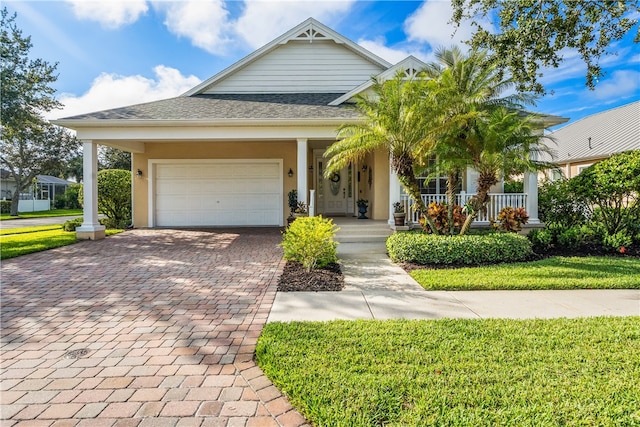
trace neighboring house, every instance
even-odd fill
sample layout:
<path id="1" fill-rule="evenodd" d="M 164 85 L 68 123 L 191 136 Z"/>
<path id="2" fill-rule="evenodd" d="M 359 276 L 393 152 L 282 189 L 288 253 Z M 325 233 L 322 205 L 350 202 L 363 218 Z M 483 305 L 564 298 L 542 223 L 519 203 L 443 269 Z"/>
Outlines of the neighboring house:
<path id="1" fill-rule="evenodd" d="M 577 175 L 585 168 L 614 154 L 630 150 L 640 150 L 640 100 L 625 105 L 585 117 L 550 133 L 554 141 L 546 144 L 557 153 L 553 159 L 559 165 L 563 177 L 571 178 Z M 554 180 L 560 177 L 558 172 L 549 172 L 548 178 Z"/>
<path id="2" fill-rule="evenodd" d="M 426 64 L 411 56 L 394 66 L 315 20 L 311 18 L 179 97 L 60 119 L 53 122 L 77 131 L 77 138 L 84 141 L 85 169 L 85 203 L 84 223 L 77 234 L 82 238 L 99 238 L 105 233 L 97 220 L 96 184 L 92 178 L 97 167 L 97 143 L 132 152 L 133 188 L 133 223 L 136 227 L 214 226 L 283 226 L 289 213 L 286 194 L 297 188 L 299 200 L 311 204 L 315 213 L 327 216 L 356 216 L 356 200 L 369 199 L 369 217 L 393 223 L 392 204 L 404 198 L 397 178 L 390 170 L 388 153 L 379 150 L 328 179 L 322 175 L 327 161 L 323 157 L 326 148 L 335 141 L 337 128 L 344 123 L 361 120 L 356 111 L 349 107 L 355 95 L 369 90 L 372 77 L 391 78 L 398 70 L 412 76 Z M 533 175 L 525 180 L 526 195 L 520 199 L 537 221 L 537 180 Z M 463 191 L 474 192 L 475 180 L 468 172 L 463 178 Z M 444 193 L 444 187 L 425 183 L 424 192 Z M 561 123 L 565 119 L 547 116 L 545 126 Z"/>
<path id="3" fill-rule="evenodd" d="M 74 183 L 53 176 L 45 175 L 37 175 L 34 184 L 28 192 L 20 194 L 20 200 L 18 210 L 20 212 L 28 212 L 49 210 L 56 197 L 65 193 L 67 186 Z M 0 200 L 11 200 L 16 190 L 16 184 L 14 179 L 8 170 L 0 169 Z"/>

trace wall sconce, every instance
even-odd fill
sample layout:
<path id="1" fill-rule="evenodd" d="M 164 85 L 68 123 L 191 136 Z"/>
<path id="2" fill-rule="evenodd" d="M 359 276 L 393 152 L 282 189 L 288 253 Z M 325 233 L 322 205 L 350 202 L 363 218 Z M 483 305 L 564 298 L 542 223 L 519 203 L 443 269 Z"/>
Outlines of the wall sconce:
<path id="1" fill-rule="evenodd" d="M 368 168 L 368 167 L 367 165 L 363 165 L 361 169 L 362 169 L 363 172 L 366 172 Z"/>
<path id="2" fill-rule="evenodd" d="M 294 173 L 292 169 L 290 168 L 288 172 L 288 175 L 290 178 L 293 177 Z"/>
<path id="3" fill-rule="evenodd" d="M 138 178 L 142 178 L 143 174 L 142 170 L 141 169 L 137 169 L 136 175 Z"/>

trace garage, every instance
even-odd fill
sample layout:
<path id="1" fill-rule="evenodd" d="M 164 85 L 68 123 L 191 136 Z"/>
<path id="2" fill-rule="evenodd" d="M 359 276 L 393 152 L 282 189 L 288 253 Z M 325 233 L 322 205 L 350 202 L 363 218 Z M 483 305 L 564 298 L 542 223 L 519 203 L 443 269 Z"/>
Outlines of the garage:
<path id="1" fill-rule="evenodd" d="M 155 163 L 154 168 L 153 187 L 151 191 L 154 205 L 154 221 L 149 221 L 159 227 L 220 226 L 281 226 L 283 222 L 283 197 L 282 164 L 280 160 L 227 160 L 164 162 Z"/>

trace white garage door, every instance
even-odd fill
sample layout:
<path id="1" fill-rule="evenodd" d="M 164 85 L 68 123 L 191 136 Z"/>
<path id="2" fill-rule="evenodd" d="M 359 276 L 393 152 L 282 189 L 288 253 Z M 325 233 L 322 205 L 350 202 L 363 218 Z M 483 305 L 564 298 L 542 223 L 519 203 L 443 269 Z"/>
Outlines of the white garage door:
<path id="1" fill-rule="evenodd" d="M 155 171 L 154 197 L 155 201 L 155 226 L 280 226 L 283 220 L 282 169 L 279 161 L 244 160 L 242 161 L 220 161 L 203 163 L 157 164 Z"/>

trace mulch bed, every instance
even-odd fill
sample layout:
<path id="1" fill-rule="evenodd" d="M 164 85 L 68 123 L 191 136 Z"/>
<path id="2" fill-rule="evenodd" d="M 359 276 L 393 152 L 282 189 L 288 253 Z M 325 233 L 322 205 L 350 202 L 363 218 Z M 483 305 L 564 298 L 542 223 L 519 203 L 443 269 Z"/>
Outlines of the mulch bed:
<path id="1" fill-rule="evenodd" d="M 309 272 L 299 263 L 287 261 L 279 281 L 277 290 L 282 292 L 303 291 L 341 291 L 344 285 L 344 279 L 339 264 L 335 263 L 329 265 L 321 269 L 315 269 Z"/>

